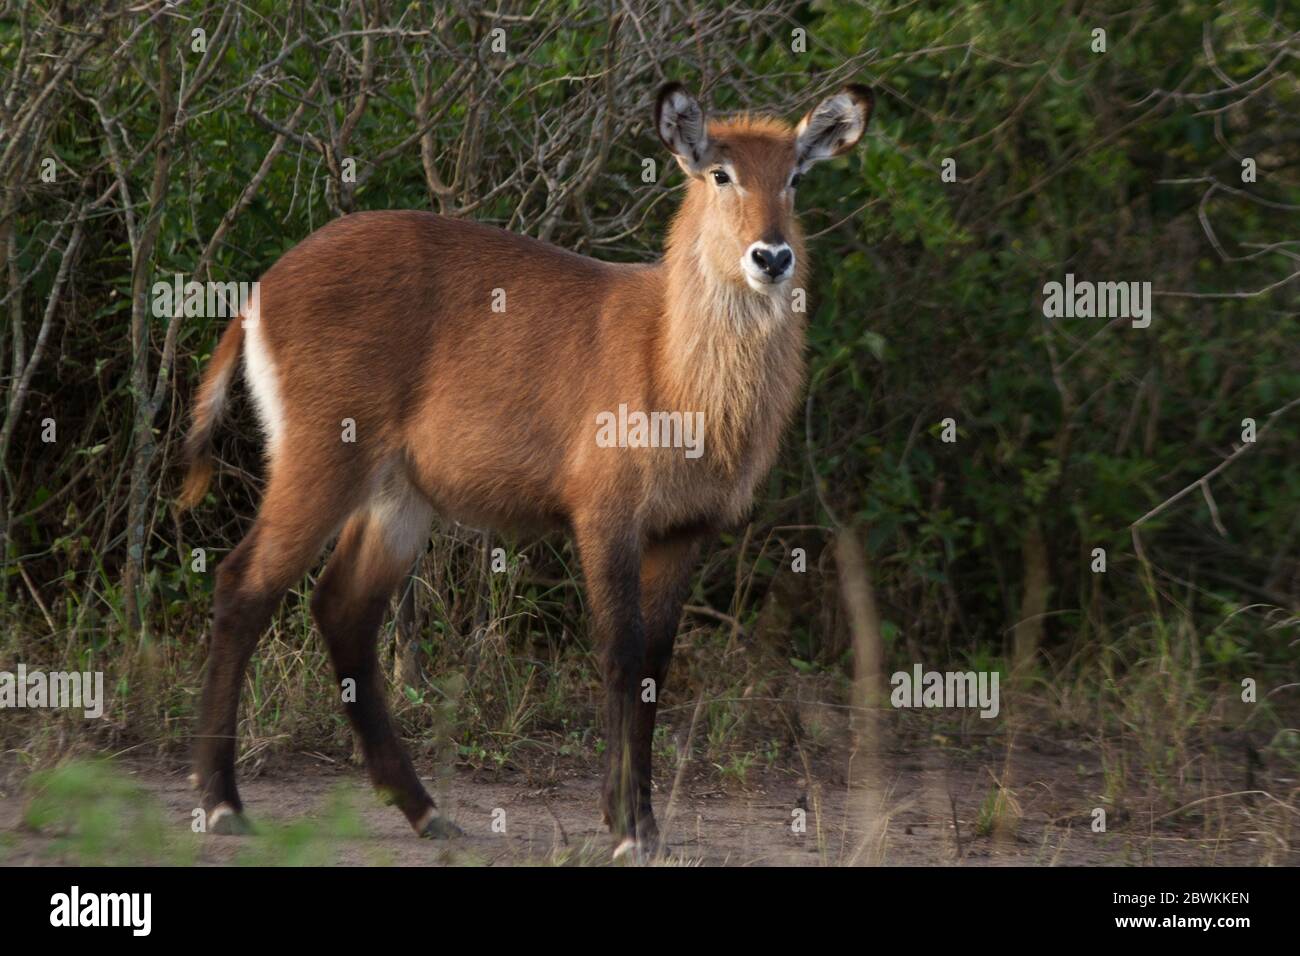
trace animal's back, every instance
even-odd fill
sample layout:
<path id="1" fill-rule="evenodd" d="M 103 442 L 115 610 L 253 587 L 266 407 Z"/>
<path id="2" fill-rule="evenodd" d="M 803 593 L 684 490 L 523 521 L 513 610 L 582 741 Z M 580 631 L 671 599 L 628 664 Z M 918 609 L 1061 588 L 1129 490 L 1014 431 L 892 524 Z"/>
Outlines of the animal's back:
<path id="1" fill-rule="evenodd" d="M 452 351 L 488 350 L 507 363 L 520 345 L 579 336 L 590 329 L 611 267 L 554 246 L 488 226 L 422 212 L 394 211 L 359 213 L 333 221 L 287 252 L 261 279 L 261 308 L 265 341 L 275 357 L 291 349 L 306 354 L 310 365 L 327 368 L 337 384 L 352 380 L 375 385 L 372 373 L 378 370 L 415 388 L 424 362 L 437 348 L 454 344 Z"/>
<path id="2" fill-rule="evenodd" d="M 319 455 L 321 445 L 333 456 L 400 457 L 411 481 L 446 515 L 477 524 L 554 525 L 566 512 L 566 472 L 584 435 L 593 440 L 595 410 L 648 399 L 654 319 L 662 307 L 647 269 L 608 264 L 492 227 L 422 212 L 357 213 L 324 226 L 282 257 L 262 278 L 259 320 L 245 342 L 246 370 L 273 442 L 272 465 L 280 452 Z M 355 422 L 355 441 L 339 448 L 345 421 Z"/>

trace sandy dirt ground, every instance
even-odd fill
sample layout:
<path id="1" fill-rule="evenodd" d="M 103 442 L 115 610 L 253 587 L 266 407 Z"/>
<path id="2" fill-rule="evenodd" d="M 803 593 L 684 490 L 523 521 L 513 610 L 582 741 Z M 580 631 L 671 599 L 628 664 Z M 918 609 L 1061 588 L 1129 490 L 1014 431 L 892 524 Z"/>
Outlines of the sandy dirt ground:
<path id="1" fill-rule="evenodd" d="M 1052 741 L 1030 741 L 1009 760 L 1005 751 L 976 754 L 940 749 L 882 755 L 874 785 L 850 780 L 848 756 L 825 758 L 807 767 L 752 770 L 743 782 L 722 783 L 713 771 L 666 776 L 655 797 L 656 812 L 669 840 L 660 862 L 681 865 L 731 866 L 880 864 L 887 865 L 1245 865 L 1300 861 L 1277 854 L 1276 840 L 1252 827 L 1250 812 L 1162 816 L 1167 808 L 1112 807 L 1105 832 L 1093 832 L 1092 808 L 1098 805 L 1103 776 L 1095 760 Z M 320 823 L 326 865 L 416 865 L 609 864 L 611 844 L 598 815 L 599 776 L 590 766 L 546 771 L 460 769 L 428 784 L 465 835 L 447 842 L 416 839 L 397 810 L 380 804 L 360 767 L 316 755 L 288 754 L 268 762 L 240 781 L 247 814 L 260 831 L 252 836 L 195 835 L 195 863 L 276 862 L 266 831 L 306 822 Z M 0 839 L 4 840 L 6 866 L 69 862 L 56 834 L 33 830 L 22 824 L 28 794 L 11 776 L 0 794 Z M 119 760 L 117 766 L 156 798 L 168 823 L 187 835 L 196 801 L 183 764 Z M 1000 792 L 1015 811 L 1013 824 L 990 832 L 987 809 Z M 341 799 L 350 809 L 357 826 L 343 833 L 328 831 Z M 1250 799 L 1214 796 L 1211 802 Z"/>

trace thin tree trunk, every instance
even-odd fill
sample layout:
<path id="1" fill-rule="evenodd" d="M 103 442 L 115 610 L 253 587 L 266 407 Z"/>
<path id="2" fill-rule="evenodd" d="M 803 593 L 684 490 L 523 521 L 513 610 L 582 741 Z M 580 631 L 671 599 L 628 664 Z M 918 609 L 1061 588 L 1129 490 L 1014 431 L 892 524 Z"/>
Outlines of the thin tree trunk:
<path id="1" fill-rule="evenodd" d="M 1023 592 L 1020 610 L 1014 631 L 1013 674 L 1018 683 L 1022 682 L 1032 668 L 1044 632 L 1044 616 L 1047 610 L 1050 586 L 1049 558 L 1041 527 L 1037 519 L 1030 519 L 1022 546 L 1023 575 Z"/>
<path id="2" fill-rule="evenodd" d="M 146 536 L 153 511 L 153 501 L 150 470 L 158 448 L 152 428 L 158 405 L 151 383 L 149 319 L 149 281 L 154 251 L 166 202 L 173 156 L 172 128 L 176 118 L 171 63 L 171 37 L 168 18 L 162 18 L 157 25 L 159 65 L 159 134 L 148 204 L 149 214 L 133 253 L 131 338 L 132 346 L 131 388 L 135 409 L 133 424 L 133 457 L 128 491 L 127 556 L 122 582 L 129 634 L 142 637 L 143 618 L 142 609 L 148 600 L 145 565 Z M 171 336 L 176 320 L 174 316 L 168 332 Z M 167 373 L 160 367 L 160 376 Z"/>

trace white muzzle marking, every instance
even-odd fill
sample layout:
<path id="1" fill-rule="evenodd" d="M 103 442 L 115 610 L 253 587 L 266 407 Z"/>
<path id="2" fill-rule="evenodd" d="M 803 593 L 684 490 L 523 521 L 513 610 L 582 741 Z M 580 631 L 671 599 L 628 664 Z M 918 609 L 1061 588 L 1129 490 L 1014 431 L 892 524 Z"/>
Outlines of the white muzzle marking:
<path id="1" fill-rule="evenodd" d="M 795 264 L 795 255 L 788 243 L 771 244 L 759 241 L 750 245 L 742 256 L 740 264 L 747 284 L 756 291 L 769 293 L 775 291 L 793 275 Z M 756 251 L 770 263 L 778 262 L 788 253 L 788 259 L 779 273 L 771 274 L 755 257 Z"/>

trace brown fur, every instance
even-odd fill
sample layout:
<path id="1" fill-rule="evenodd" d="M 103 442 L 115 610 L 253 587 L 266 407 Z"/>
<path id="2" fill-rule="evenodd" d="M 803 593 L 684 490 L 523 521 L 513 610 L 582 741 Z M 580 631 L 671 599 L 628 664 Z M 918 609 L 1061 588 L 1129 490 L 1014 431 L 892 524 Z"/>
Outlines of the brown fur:
<path id="1" fill-rule="evenodd" d="M 206 372 L 195 402 L 194 420 L 184 448 L 184 456 L 187 474 L 178 502 L 182 510 L 194 507 L 202 498 L 210 482 L 213 471 L 211 448 L 212 434 L 219 419 L 220 406 L 224 399 L 224 394 L 239 358 L 243 342 L 243 326 L 239 319 L 229 325 L 220 340 Z"/>
<path id="2" fill-rule="evenodd" d="M 341 527 L 342 534 L 314 596 L 312 605 L 341 679 L 355 679 L 359 697 L 348 708 L 376 785 L 392 792 L 414 826 L 424 827 L 433 809 L 390 725 L 373 642 L 392 590 L 427 537 L 429 515 L 502 530 L 565 528 L 573 532 L 589 593 L 593 630 L 604 647 L 608 689 L 606 815 L 617 836 L 652 834 L 648 772 L 655 707 L 640 704 L 642 680 L 649 675 L 661 689 L 701 532 L 743 520 L 758 482 L 771 466 L 802 387 L 804 318 L 790 309 L 790 288 L 804 286 L 807 261 L 786 182 L 795 159 L 795 133 L 775 119 L 745 117 L 708 125 L 709 141 L 738 174 L 745 190 L 723 195 L 701 176 L 693 177 L 671 229 L 664 261 L 650 265 L 608 264 L 484 225 L 418 212 L 362 212 L 329 223 L 284 255 L 261 279 L 258 339 L 273 365 L 283 417 L 278 444 L 270 451 L 268 487 L 253 530 L 220 567 L 196 772 L 208 806 L 241 809 L 233 775 L 235 717 L 242 670 L 276 603 Z M 622 404 L 633 410 L 703 412 L 704 455 L 688 460 L 680 448 L 601 448 L 595 442 L 597 416 Z M 237 318 L 220 341 L 197 398 L 182 505 L 200 501 L 212 470 L 207 446 L 244 336 Z M 783 236 L 796 253 L 796 275 L 780 292 L 761 294 L 746 287 L 737 264 L 748 244 L 772 234 Z M 356 421 L 356 442 L 341 441 L 343 419 Z M 495 289 L 505 291 L 505 312 L 491 311 Z"/>

